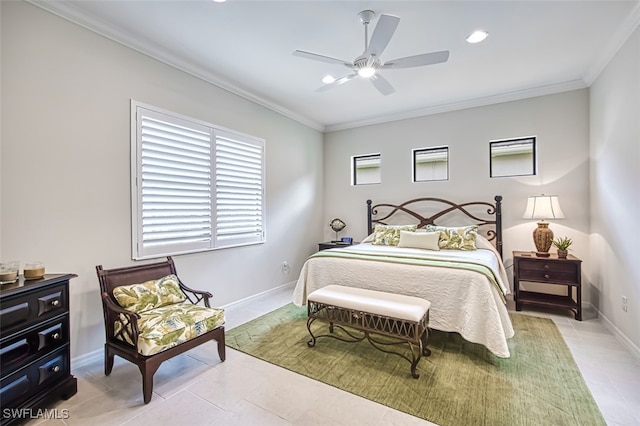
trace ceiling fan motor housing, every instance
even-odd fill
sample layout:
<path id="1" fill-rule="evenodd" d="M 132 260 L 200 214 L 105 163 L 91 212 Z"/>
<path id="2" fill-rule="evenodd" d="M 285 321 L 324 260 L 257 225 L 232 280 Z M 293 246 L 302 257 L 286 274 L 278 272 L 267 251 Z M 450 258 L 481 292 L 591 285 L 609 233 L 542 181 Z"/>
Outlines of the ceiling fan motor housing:
<path id="1" fill-rule="evenodd" d="M 362 24 L 366 25 L 370 23 L 373 19 L 375 16 L 375 12 L 371 10 L 366 10 L 359 12 L 358 16 Z"/>

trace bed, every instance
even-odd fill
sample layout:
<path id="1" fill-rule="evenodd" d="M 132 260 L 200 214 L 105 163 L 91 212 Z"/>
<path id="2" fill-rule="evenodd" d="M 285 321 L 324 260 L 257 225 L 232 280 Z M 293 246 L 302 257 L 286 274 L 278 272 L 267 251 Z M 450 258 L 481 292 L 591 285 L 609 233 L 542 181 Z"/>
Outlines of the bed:
<path id="1" fill-rule="evenodd" d="M 320 288 L 332 284 L 383 291 L 420 297 L 431 301 L 430 327 L 437 330 L 459 333 L 465 340 L 483 345 L 492 353 L 501 358 L 508 358 L 510 354 L 507 340 L 515 334 L 506 307 L 506 297 L 509 293 L 508 279 L 502 261 L 501 196 L 495 196 L 495 203 L 476 201 L 459 204 L 438 198 L 418 198 L 399 204 L 374 204 L 367 199 L 367 227 L 370 235 L 359 244 L 321 251 L 309 257 L 303 266 L 293 294 L 293 302 L 299 306 L 305 305 L 307 295 Z M 464 228 L 464 241 L 454 241 L 462 232 Z M 403 240 L 394 241 L 399 235 Z"/>

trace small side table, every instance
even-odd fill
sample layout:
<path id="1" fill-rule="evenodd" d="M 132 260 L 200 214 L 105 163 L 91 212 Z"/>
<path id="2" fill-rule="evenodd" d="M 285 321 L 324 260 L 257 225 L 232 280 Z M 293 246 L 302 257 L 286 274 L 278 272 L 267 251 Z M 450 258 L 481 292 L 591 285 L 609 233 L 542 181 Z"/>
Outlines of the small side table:
<path id="1" fill-rule="evenodd" d="M 328 242 L 322 242 L 318 244 L 318 251 L 320 251 L 328 249 L 346 247 L 351 245 L 353 244 L 342 242 L 338 242 L 330 241 Z"/>
<path id="2" fill-rule="evenodd" d="M 581 296 L 581 259 L 569 254 L 566 259 L 558 258 L 557 254 L 552 254 L 548 257 L 539 257 L 533 252 L 513 251 L 514 269 L 514 297 L 517 311 L 521 310 L 523 305 L 527 304 L 531 305 L 561 307 L 571 309 L 575 314 L 575 319 L 581 321 L 582 317 Z M 521 281 L 551 284 L 565 286 L 567 290 L 567 295 L 557 295 L 521 290 L 520 285 Z"/>

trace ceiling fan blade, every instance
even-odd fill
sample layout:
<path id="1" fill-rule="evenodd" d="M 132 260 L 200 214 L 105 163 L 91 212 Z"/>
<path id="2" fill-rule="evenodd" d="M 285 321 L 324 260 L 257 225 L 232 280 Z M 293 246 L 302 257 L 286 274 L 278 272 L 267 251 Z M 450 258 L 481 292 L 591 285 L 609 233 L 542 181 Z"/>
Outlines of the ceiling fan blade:
<path id="1" fill-rule="evenodd" d="M 390 15 L 383 14 L 380 17 L 372 35 L 368 47 L 362 56 L 367 57 L 371 55 L 380 56 L 387 46 L 391 39 L 399 23 L 400 18 Z"/>
<path id="2" fill-rule="evenodd" d="M 353 73 L 342 77 L 338 79 L 333 82 L 320 87 L 315 91 L 317 92 L 323 92 L 343 84 L 358 76 L 358 74 L 357 73 Z"/>
<path id="3" fill-rule="evenodd" d="M 449 57 L 449 51 L 438 51 L 440 52 L 435 52 L 400 58 L 386 62 L 380 67 L 385 69 L 394 68 L 406 68 L 423 66 L 436 64 L 446 62 Z"/>
<path id="4" fill-rule="evenodd" d="M 388 80 L 387 80 L 379 74 L 377 74 L 370 78 L 373 84 L 379 92 L 386 96 L 395 92 L 395 90 Z"/>
<path id="5" fill-rule="evenodd" d="M 304 51 L 300 50 L 295 50 L 292 55 L 304 58 L 322 62 L 343 65 L 349 67 L 353 67 L 353 64 L 343 60 L 326 56 Z"/>

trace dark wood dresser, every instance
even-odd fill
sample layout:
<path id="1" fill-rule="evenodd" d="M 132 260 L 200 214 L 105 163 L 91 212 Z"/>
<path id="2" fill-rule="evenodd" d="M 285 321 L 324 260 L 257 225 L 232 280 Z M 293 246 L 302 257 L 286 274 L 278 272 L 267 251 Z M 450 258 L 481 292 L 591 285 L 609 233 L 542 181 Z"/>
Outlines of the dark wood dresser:
<path id="1" fill-rule="evenodd" d="M 1 425 L 28 420 L 55 399 L 68 399 L 77 392 L 77 379 L 71 374 L 70 365 L 69 288 L 69 280 L 78 276 L 74 274 L 47 274 L 42 279 L 26 280 L 21 275 L 15 283 L 3 284 L 0 288 L 0 399 L 2 408 Z"/>

